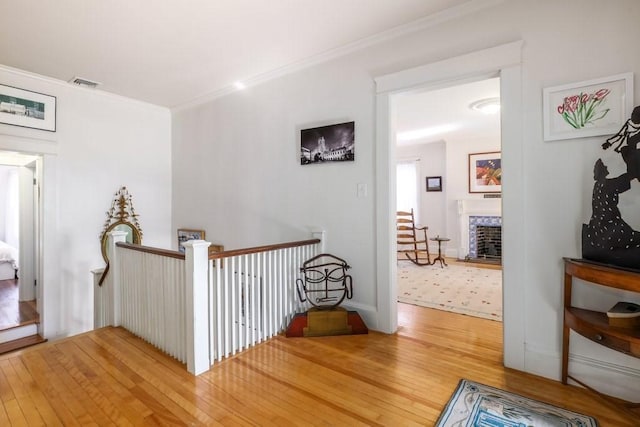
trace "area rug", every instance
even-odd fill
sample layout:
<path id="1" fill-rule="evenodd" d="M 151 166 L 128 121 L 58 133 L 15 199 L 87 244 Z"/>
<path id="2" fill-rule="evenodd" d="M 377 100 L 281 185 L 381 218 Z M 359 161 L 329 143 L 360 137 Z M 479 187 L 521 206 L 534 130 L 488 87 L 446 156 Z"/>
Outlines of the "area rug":
<path id="1" fill-rule="evenodd" d="M 436 423 L 436 427 L 571 427 L 595 427 L 599 424 L 594 418 L 521 396 L 503 390 L 462 379 Z"/>
<path id="2" fill-rule="evenodd" d="M 498 321 L 502 321 L 502 270 L 481 268 L 451 263 L 442 269 L 439 264 L 431 266 L 418 266 L 409 262 L 401 262 L 398 266 L 398 301 L 400 302 Z"/>

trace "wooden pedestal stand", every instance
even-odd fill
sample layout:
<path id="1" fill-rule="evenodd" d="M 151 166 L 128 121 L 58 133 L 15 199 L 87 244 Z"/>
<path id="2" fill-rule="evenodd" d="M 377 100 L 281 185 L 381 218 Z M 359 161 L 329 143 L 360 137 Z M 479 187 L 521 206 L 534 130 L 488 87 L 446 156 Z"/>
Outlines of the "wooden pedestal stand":
<path id="1" fill-rule="evenodd" d="M 303 336 L 308 337 L 317 336 L 340 335 L 347 335 L 352 333 L 352 328 L 348 323 L 348 311 L 342 308 L 337 307 L 329 310 L 323 310 L 316 308 L 312 308 L 307 311 L 307 327 L 303 328 Z"/>

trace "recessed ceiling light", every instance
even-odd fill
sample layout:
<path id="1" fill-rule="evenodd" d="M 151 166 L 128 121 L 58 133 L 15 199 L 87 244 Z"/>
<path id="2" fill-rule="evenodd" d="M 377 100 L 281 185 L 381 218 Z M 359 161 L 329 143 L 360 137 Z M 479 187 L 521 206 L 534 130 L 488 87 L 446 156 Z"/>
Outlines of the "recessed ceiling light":
<path id="1" fill-rule="evenodd" d="M 500 98 L 495 97 L 493 98 L 487 98 L 476 101 L 470 104 L 469 108 L 476 111 L 479 111 L 485 114 L 493 114 L 497 113 L 500 109 Z"/>
<path id="2" fill-rule="evenodd" d="M 239 90 L 242 90 L 246 88 L 246 85 L 243 83 L 239 81 L 237 81 L 234 83 L 234 87 Z"/>

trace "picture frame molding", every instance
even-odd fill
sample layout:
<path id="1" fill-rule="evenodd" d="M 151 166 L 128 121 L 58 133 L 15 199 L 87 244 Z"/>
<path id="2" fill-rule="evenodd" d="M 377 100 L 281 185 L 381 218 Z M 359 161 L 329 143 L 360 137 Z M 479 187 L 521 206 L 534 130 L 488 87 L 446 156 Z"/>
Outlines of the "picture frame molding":
<path id="1" fill-rule="evenodd" d="M 469 193 L 501 193 L 502 184 L 498 185 L 485 185 L 477 184 L 476 179 L 476 161 L 481 160 L 501 159 L 501 151 L 492 151 L 488 152 L 470 153 L 468 155 Z"/>
<path id="2" fill-rule="evenodd" d="M 627 120 L 633 108 L 633 72 L 628 72 L 606 77 L 544 88 L 543 93 L 543 132 L 545 141 L 553 141 L 615 134 Z M 557 104 L 564 101 L 565 96 L 582 93 L 583 88 L 587 92 L 595 90 L 594 86 L 610 90 L 609 95 L 613 95 L 617 99 L 614 112 L 616 122 L 610 121 L 585 128 L 577 129 L 559 119 L 558 108 L 563 104 Z M 565 130 L 557 129 L 561 127 Z"/>
<path id="3" fill-rule="evenodd" d="M 425 178 L 426 186 L 426 191 L 429 192 L 442 192 L 442 176 L 428 176 Z M 430 180 L 435 181 L 437 181 L 437 186 L 434 181 L 430 183 Z"/>
<path id="4" fill-rule="evenodd" d="M 52 132 L 56 132 L 57 117 L 56 119 L 57 98 L 54 96 L 12 86 L 8 85 L 0 84 L 0 124 L 2 124 Z M 2 97 L 18 98 L 27 101 L 43 104 L 44 110 L 44 117 L 40 118 L 30 117 L 27 115 L 12 113 L 4 110 L 3 104 L 7 104 L 11 105 L 14 103 L 6 103 L 2 102 Z"/>

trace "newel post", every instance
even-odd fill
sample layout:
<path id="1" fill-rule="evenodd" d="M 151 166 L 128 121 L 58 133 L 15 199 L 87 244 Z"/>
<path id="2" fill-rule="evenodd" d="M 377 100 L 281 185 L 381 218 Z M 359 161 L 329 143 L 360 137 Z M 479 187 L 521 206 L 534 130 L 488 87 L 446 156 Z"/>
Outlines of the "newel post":
<path id="1" fill-rule="evenodd" d="M 210 369 L 209 318 L 208 248 L 211 243 L 201 240 L 193 240 L 184 243 L 185 251 L 186 293 L 186 306 L 187 369 L 190 373 L 197 375 Z"/>
<path id="2" fill-rule="evenodd" d="M 319 247 L 320 253 L 325 253 L 326 243 L 326 232 L 324 229 L 318 228 L 312 228 L 311 233 L 313 238 L 316 238 L 321 240 Z"/>
<path id="3" fill-rule="evenodd" d="M 108 255 L 108 267 L 107 276 L 102 286 L 109 286 L 111 289 L 107 291 L 111 304 L 112 310 L 111 326 L 120 326 L 121 312 L 120 306 L 121 302 L 120 293 L 120 268 L 116 245 L 119 242 L 126 242 L 127 231 L 113 231 L 108 233 L 107 253 Z"/>

